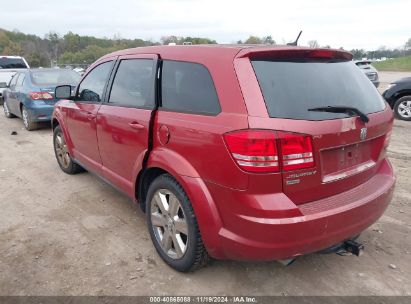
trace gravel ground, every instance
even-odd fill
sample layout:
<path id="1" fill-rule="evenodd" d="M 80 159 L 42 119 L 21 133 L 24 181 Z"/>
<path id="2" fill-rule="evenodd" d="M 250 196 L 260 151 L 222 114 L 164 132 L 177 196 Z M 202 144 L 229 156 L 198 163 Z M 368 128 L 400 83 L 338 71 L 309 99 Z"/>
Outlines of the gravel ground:
<path id="1" fill-rule="evenodd" d="M 32 132 L 23 131 L 21 119 L 6 119 L 1 113 L 0 121 L 0 295 L 239 295 L 411 295 L 411 175 L 409 171 L 411 164 L 411 123 L 396 120 L 389 153 L 398 179 L 393 201 L 381 219 L 361 235 L 360 240 L 367 246 L 364 255 L 360 257 L 314 254 L 302 257 L 289 267 L 285 267 L 275 262 L 253 263 L 226 261 L 215 261 L 208 267 L 193 273 L 185 274 L 177 273 L 164 264 L 153 248 L 146 227 L 144 216 L 128 199 L 89 173 L 69 176 L 60 171 L 53 155 L 51 130 L 47 128 Z M 381 90 L 393 79 L 404 77 L 403 73 L 381 73 Z M 18 135 L 12 136 L 11 131 L 17 131 Z"/>

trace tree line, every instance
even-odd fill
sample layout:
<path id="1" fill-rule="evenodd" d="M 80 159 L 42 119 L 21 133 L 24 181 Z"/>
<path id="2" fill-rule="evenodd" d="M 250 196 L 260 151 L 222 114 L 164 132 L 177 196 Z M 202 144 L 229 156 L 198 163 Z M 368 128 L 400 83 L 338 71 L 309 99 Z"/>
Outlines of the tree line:
<path id="1" fill-rule="evenodd" d="M 83 36 L 70 32 L 63 35 L 51 31 L 42 38 L 35 35 L 21 33 L 17 30 L 11 31 L 0 29 L 0 55 L 11 55 L 24 56 L 32 67 L 49 67 L 57 64 L 62 65 L 88 65 L 90 64 L 105 54 L 118 50 L 129 48 L 173 43 L 178 44 L 216 44 L 216 41 L 208 38 L 200 37 L 164 36 L 158 41 L 139 39 L 123 39 L 120 35 L 116 35 L 112 38 L 98 38 L 90 36 Z M 393 58 L 411 54 L 411 37 L 405 44 L 404 49 L 390 49 L 383 47 L 373 51 L 366 51 L 362 49 L 355 49 L 351 50 L 355 59 L 368 58 L 380 58 L 382 57 Z M 241 40 L 234 42 L 238 44 L 258 44 L 277 45 L 276 41 L 269 35 L 261 37 L 252 35 L 243 41 Z M 313 47 L 318 47 L 321 45 L 315 40 L 308 41 L 308 46 Z"/>

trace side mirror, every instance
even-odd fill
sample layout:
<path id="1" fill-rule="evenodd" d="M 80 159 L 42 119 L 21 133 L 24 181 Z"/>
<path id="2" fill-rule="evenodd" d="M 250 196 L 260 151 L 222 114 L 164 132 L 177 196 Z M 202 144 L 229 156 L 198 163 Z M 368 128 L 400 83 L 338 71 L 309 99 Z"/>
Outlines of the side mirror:
<path id="1" fill-rule="evenodd" d="M 8 86 L 6 82 L 0 82 L 0 88 L 7 88 Z"/>
<path id="2" fill-rule="evenodd" d="M 57 86 L 55 89 L 55 98 L 58 99 L 69 99 L 72 97 L 71 90 L 72 90 L 70 85 L 60 85 L 62 86 Z"/>

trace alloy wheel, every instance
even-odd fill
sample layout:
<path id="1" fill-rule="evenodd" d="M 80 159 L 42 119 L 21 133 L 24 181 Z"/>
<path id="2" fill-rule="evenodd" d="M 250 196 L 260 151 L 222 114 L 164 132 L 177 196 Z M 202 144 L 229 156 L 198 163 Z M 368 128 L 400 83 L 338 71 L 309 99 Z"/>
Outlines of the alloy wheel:
<path id="1" fill-rule="evenodd" d="M 55 147 L 57 158 L 59 162 L 63 167 L 67 169 L 69 166 L 71 161 L 70 156 L 68 152 L 67 145 L 64 138 L 63 134 L 60 132 L 56 135 L 55 140 Z"/>
<path id="2" fill-rule="evenodd" d="M 3 107 L 4 111 L 6 116 L 9 117 L 10 113 L 10 111 L 9 110 L 6 102 L 4 102 Z"/>
<path id="3" fill-rule="evenodd" d="M 185 215 L 180 202 L 174 194 L 168 190 L 164 189 L 158 189 L 155 193 L 150 203 L 151 217 L 151 225 L 155 235 L 156 239 L 160 245 L 161 249 L 172 259 L 179 259 L 183 257 L 186 251 L 189 240 L 188 237 L 188 226 Z"/>
<path id="4" fill-rule="evenodd" d="M 22 116 L 24 125 L 28 130 L 29 126 L 29 119 L 27 110 L 26 110 L 24 106 L 22 110 Z"/>
<path id="5" fill-rule="evenodd" d="M 409 119 L 410 117 L 411 119 L 411 100 L 403 100 L 398 106 L 398 113 L 401 117 Z"/>

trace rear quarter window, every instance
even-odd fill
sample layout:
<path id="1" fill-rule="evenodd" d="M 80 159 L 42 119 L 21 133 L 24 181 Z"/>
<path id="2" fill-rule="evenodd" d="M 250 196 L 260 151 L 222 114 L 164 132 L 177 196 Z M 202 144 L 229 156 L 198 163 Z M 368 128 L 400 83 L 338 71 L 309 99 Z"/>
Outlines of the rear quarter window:
<path id="1" fill-rule="evenodd" d="M 162 107 L 169 110 L 180 112 L 184 112 L 209 115 L 215 115 L 221 112 L 221 109 L 216 91 L 212 78 L 207 68 L 201 64 L 195 63 L 176 61 L 164 60 L 162 68 L 162 78 L 161 82 L 162 86 L 161 92 L 162 100 Z"/>
<path id="2" fill-rule="evenodd" d="M 335 62 L 321 62 L 303 61 L 289 62 L 262 60 L 252 60 L 252 64 L 265 101 L 269 117 L 311 120 L 324 120 L 348 117 L 348 114 L 340 113 L 312 112 L 307 109 L 328 106 L 345 106 L 354 107 L 367 114 L 381 111 L 385 109 L 385 103 L 381 96 L 366 76 L 351 61 Z"/>

